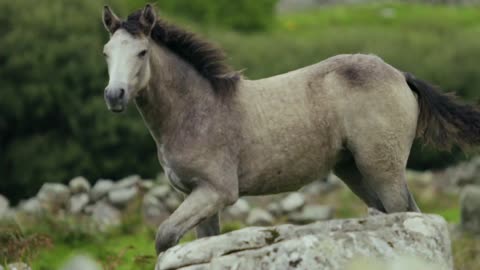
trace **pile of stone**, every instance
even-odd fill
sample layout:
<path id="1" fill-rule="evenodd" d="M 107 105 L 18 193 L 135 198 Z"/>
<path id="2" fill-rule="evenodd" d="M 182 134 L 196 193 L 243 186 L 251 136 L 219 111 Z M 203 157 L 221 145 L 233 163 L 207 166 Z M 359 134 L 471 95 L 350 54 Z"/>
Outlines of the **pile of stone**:
<path id="1" fill-rule="evenodd" d="M 7 199 L 0 195 L 0 219 L 14 218 L 18 215 L 27 216 L 35 216 L 50 215 L 56 217 L 89 217 L 98 228 L 103 229 L 120 224 L 124 213 L 131 207 L 143 207 L 144 217 L 148 223 L 157 226 L 176 209 L 181 202 L 181 196 L 163 181 L 154 182 L 142 179 L 136 174 L 114 182 L 112 180 L 100 179 L 93 186 L 83 177 L 77 177 L 71 180 L 68 185 L 57 183 L 45 183 L 35 197 L 23 201 L 15 208 L 11 208 Z"/>
<path id="2" fill-rule="evenodd" d="M 181 203 L 183 195 L 177 192 L 170 186 L 166 178 L 163 174 L 155 181 L 141 179 L 138 175 L 133 175 L 115 182 L 111 180 L 99 179 L 92 187 L 88 180 L 83 177 L 77 177 L 69 181 L 68 185 L 57 183 L 45 183 L 35 197 L 23 201 L 15 208 L 11 208 L 6 197 L 0 196 L 0 218 L 13 218 L 17 215 L 36 216 L 48 215 L 61 218 L 70 217 L 89 218 L 98 228 L 103 229 L 120 224 L 124 215 L 128 211 L 142 211 L 144 222 L 152 227 L 156 227 L 164 221 Z M 225 209 L 222 214 L 222 220 L 226 222 L 233 221 L 242 223 L 246 225 L 256 225 L 267 226 L 288 221 L 295 224 L 304 224 L 316 221 L 331 219 L 334 212 L 332 207 L 320 205 L 315 201 L 319 194 L 327 193 L 341 186 L 339 179 L 332 176 L 322 181 L 314 182 L 298 192 L 262 197 L 251 197 L 239 199 L 236 204 Z"/>

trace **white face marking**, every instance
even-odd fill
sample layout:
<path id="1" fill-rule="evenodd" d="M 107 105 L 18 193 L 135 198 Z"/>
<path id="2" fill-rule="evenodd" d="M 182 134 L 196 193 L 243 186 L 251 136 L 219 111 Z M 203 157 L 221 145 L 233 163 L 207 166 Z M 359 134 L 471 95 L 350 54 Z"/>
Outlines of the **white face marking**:
<path id="1" fill-rule="evenodd" d="M 128 102 L 130 98 L 135 96 L 139 90 L 145 88 L 149 79 L 150 73 L 148 61 L 148 50 L 149 40 L 145 38 L 134 37 L 123 29 L 119 29 L 112 35 L 110 40 L 104 47 L 104 52 L 108 66 L 109 82 L 105 92 L 106 96 L 107 104 L 111 110 L 114 107 L 119 107 L 118 110 L 123 110 L 123 108 Z M 124 91 L 124 95 L 118 94 L 121 89 Z"/>

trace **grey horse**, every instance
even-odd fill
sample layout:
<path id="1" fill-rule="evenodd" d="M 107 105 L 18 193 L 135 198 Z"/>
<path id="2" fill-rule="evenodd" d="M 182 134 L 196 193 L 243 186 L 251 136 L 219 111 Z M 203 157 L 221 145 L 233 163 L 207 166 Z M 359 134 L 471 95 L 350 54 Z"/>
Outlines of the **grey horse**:
<path id="1" fill-rule="evenodd" d="M 111 36 L 104 49 L 109 75 L 109 82 L 104 94 L 108 108 L 114 112 L 123 112 L 130 100 L 134 100 L 157 146 L 159 161 L 174 187 L 186 194 L 186 198 L 174 213 L 159 227 L 156 238 L 157 254 L 176 244 L 185 233 L 196 226 L 197 236 L 202 237 L 219 234 L 219 211 L 236 202 L 239 196 L 270 194 L 295 190 L 312 181 L 326 176 L 332 170 L 370 207 L 386 213 L 419 210 L 406 184 L 405 170 L 412 143 L 417 136 L 440 148 L 447 149 L 453 144 L 465 147 L 480 143 L 480 113 L 477 108 L 459 102 L 429 84 L 391 66 L 378 57 L 370 55 L 338 55 L 313 65 L 284 74 L 260 80 L 248 80 L 225 64 L 222 51 L 193 34 L 157 18 L 153 6 L 148 6 L 120 20 L 107 5 L 103 13 L 103 22 Z"/>

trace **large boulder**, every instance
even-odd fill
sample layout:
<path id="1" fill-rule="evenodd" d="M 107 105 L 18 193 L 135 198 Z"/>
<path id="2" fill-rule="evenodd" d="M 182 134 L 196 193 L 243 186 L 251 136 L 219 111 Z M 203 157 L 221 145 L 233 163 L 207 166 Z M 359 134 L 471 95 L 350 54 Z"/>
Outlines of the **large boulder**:
<path id="1" fill-rule="evenodd" d="M 273 227 L 251 227 L 214 237 L 200 239 L 186 244 L 176 246 L 159 255 L 155 270 L 172 269 L 277 269 L 312 269 L 335 270 L 346 269 L 353 259 L 364 257 L 382 259 L 386 261 L 393 260 L 401 256 L 410 256 L 420 258 L 428 263 L 438 264 L 437 270 L 448 270 L 453 269 L 451 247 L 447 223 L 441 217 L 434 215 L 424 215 L 417 213 L 402 213 L 390 215 L 378 215 L 360 219 L 334 220 L 314 223 L 302 226 L 284 225 Z"/>

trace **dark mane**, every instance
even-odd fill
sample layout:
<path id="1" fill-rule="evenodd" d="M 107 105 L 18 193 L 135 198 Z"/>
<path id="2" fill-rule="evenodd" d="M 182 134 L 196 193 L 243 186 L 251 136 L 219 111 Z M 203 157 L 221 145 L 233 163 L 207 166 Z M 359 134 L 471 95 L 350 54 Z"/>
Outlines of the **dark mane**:
<path id="1" fill-rule="evenodd" d="M 241 77 L 240 73 L 235 71 L 229 66 L 225 62 L 226 57 L 223 51 L 214 45 L 200 38 L 195 34 L 168 23 L 161 19 L 157 21 L 150 34 L 151 38 L 157 42 L 163 45 L 187 62 L 191 64 L 200 74 L 210 82 L 214 90 L 218 94 L 225 94 L 234 91 L 238 82 Z M 140 19 L 141 11 L 136 11 L 128 16 L 127 20 L 122 22 L 120 28 L 124 29 L 132 35 L 137 35 L 143 33 L 143 29 L 140 23 Z"/>

